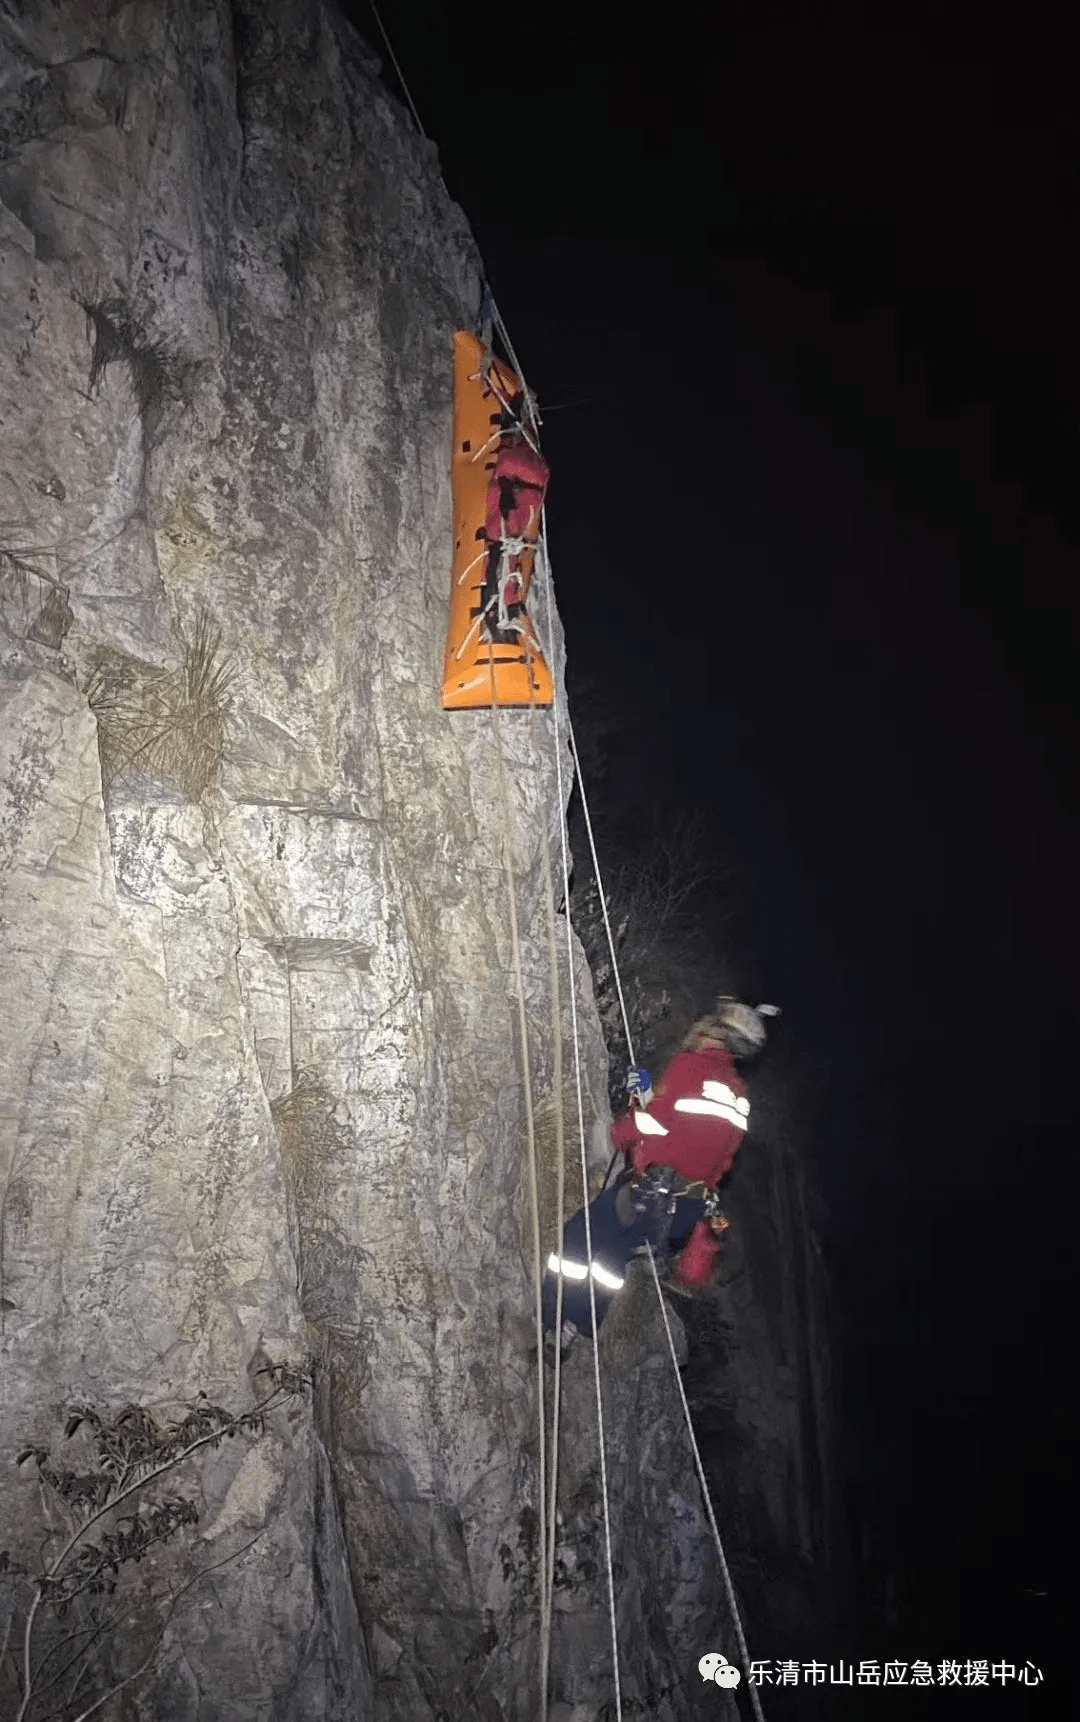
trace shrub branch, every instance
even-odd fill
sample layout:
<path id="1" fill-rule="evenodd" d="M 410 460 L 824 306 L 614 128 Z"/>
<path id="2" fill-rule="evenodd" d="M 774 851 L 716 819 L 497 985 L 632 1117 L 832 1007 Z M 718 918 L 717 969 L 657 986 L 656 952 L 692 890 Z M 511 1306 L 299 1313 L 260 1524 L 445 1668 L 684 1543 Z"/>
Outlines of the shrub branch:
<path id="1" fill-rule="evenodd" d="M 199 1517 L 194 1503 L 179 1494 L 116 1518 L 113 1530 L 92 1542 L 87 1539 L 97 1525 L 202 1450 L 240 1434 L 261 1435 L 270 1412 L 307 1390 L 308 1374 L 283 1363 L 257 1372 L 269 1375 L 272 1387 L 251 1409 L 235 1415 L 201 1397 L 182 1420 L 162 1426 L 142 1407 L 128 1406 L 110 1420 L 88 1406 L 74 1409 L 64 1428 L 68 1440 L 84 1425 L 92 1432 L 98 1456 L 97 1470 L 87 1475 L 54 1466 L 47 1449 L 28 1445 L 16 1456 L 18 1465 L 33 1460 L 45 1485 L 82 1516 L 48 1567 L 35 1578 L 22 1637 L 22 1700 L 14 1722 L 25 1722 L 32 1705 L 60 1684 L 75 1665 L 80 1664 L 63 1710 L 49 1713 L 58 1717 L 68 1709 L 87 1671 L 94 1643 L 115 1625 L 116 1614 L 90 1627 L 76 1629 L 48 1649 L 34 1668 L 34 1635 L 42 1609 L 50 1608 L 60 1619 L 80 1596 L 114 1591 L 121 1566 L 128 1562 L 138 1563 L 147 1552 Z M 147 1659 L 73 1720 L 81 1722 L 148 1669 L 155 1658 L 180 1597 L 212 1567 L 204 1568 L 170 1597 L 169 1608 Z M 82 1639 L 82 1643 L 43 1685 L 42 1676 L 51 1660 Z M 12 1627 L 9 1619 L 0 1656 L 2 1664 Z M 215 1565 L 219 1566 L 245 1552 L 251 1543 Z"/>

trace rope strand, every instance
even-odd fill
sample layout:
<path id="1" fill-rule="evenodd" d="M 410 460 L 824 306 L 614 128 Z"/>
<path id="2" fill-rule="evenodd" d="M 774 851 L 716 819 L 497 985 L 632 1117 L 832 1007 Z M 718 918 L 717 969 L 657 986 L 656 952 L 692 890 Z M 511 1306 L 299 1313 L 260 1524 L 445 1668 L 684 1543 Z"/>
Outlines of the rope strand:
<path id="1" fill-rule="evenodd" d="M 632 1066 L 636 1061 L 618 963 L 592 825 L 572 722 L 568 719 L 568 731 L 590 851 L 611 959 L 613 977 L 615 982 L 628 1052 L 628 1061 Z"/>
<path id="2" fill-rule="evenodd" d="M 521 957 L 516 894 L 510 848 L 510 804 L 494 683 L 493 655 L 488 655 L 491 674 L 492 721 L 503 822 L 503 836 L 512 954 L 516 984 L 526 1116 L 535 1273 L 535 1297 L 534 1306 L 537 1347 L 539 1447 L 538 1517 L 540 1526 L 538 1545 L 541 1618 L 540 1657 L 540 1722 L 547 1722 L 547 1656 L 550 1637 L 550 1618 L 545 1539 L 547 1518 L 546 1481 L 546 1425 L 544 1379 L 542 1297 L 543 1262 L 541 1248 L 534 1105 L 528 1051 L 527 1018 Z"/>
<path id="3" fill-rule="evenodd" d="M 750 1665 L 749 1655 L 735 1592 L 718 1527 L 685 1393 L 667 1310 L 657 1272 L 654 1250 L 650 1247 L 647 1251 L 672 1360 L 674 1372 L 709 1522 L 717 1549 L 740 1656 L 748 1675 Z M 756 1687 L 748 1681 L 747 1687 L 757 1722 L 764 1722 Z"/>
<path id="4" fill-rule="evenodd" d="M 555 904 L 550 841 L 546 818 L 541 817 L 541 853 L 548 940 L 549 976 L 553 1032 L 553 1087 L 556 1166 L 556 1237 L 561 1240 L 564 1222 L 564 1148 L 561 990 L 559 983 Z M 553 1611 L 554 1575 L 561 1384 L 561 1347 L 558 1342 L 562 1325 L 562 1275 L 557 1280 L 552 1435 L 548 1493 L 549 1515 L 546 1586 L 546 1632 L 543 1636 L 541 1650 L 543 1716 L 546 1712 L 549 1679 L 551 1623 Z M 530 662 L 530 731 L 535 757 L 540 753 L 536 744 L 538 721 Z M 542 1247 L 538 1264 L 542 1297 Z"/>
<path id="5" fill-rule="evenodd" d="M 388 54 L 420 135 L 426 139 L 427 135 L 424 130 L 418 111 L 398 62 L 388 35 L 374 0 L 370 0 L 371 10 L 383 39 Z"/>
<path id="6" fill-rule="evenodd" d="M 569 914 L 570 869 L 566 825 L 563 809 L 561 758 L 558 728 L 557 693 L 553 708 L 564 893 L 566 908 L 567 943 L 579 1132 L 579 1150 L 586 1237 L 586 1254 L 593 1335 L 593 1358 L 604 1525 L 605 1554 L 616 1713 L 617 1722 L 621 1722 L 622 1712 L 617 1621 L 602 1390 L 599 1363 L 599 1338 L 597 1324 L 589 1204 L 588 1175 L 576 993 L 573 981 L 573 931 Z M 550 562 L 546 546 L 546 519 L 542 511 L 537 564 L 545 569 L 548 579 L 547 604 L 547 634 L 548 662 L 553 671 L 553 683 L 557 690 L 558 678 L 554 676 L 553 629 L 554 599 Z M 568 712 L 566 718 L 568 734 L 573 746 L 572 729 Z M 556 1349 L 558 1353 L 562 1323 L 556 1330 Z M 559 1300 L 561 1304 L 562 1274 L 557 1280 Z"/>

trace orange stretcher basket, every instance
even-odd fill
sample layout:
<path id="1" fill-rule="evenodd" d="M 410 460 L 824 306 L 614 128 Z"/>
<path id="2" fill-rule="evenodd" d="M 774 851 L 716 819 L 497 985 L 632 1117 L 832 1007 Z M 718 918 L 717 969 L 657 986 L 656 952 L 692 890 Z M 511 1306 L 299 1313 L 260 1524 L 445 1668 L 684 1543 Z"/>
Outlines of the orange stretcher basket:
<path id="1" fill-rule="evenodd" d="M 441 700 L 447 710 L 553 703 L 553 682 L 527 613 L 527 599 L 534 563 L 548 470 L 525 420 L 523 383 L 516 373 L 467 331 L 454 334 L 452 495 L 454 520 L 454 554 L 447 643 Z"/>

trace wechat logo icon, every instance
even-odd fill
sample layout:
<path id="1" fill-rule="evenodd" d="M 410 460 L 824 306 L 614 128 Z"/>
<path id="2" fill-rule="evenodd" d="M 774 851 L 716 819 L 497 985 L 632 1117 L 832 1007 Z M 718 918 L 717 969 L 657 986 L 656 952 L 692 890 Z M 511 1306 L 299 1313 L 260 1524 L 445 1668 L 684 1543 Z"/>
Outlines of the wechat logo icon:
<path id="1" fill-rule="evenodd" d="M 734 1688 L 740 1683 L 741 1672 L 721 1654 L 710 1652 L 701 1657 L 698 1664 L 698 1670 L 704 1682 L 712 1681 L 723 1687 Z"/>

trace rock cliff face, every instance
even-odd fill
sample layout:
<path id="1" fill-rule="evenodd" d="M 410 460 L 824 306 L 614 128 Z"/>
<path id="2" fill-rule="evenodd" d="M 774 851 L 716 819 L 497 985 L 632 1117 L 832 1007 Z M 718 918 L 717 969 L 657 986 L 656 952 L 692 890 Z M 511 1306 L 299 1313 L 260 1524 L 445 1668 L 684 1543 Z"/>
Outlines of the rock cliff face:
<path id="1" fill-rule="evenodd" d="M 175 1720 L 517 1718 L 537 1715 L 537 1383 L 528 1354 L 531 1303 L 524 1072 L 528 1064 L 544 1161 L 550 1162 L 554 1034 L 542 844 L 560 824 L 552 714 L 444 714 L 437 705 L 450 567 L 450 337 L 479 304 L 480 266 L 465 221 L 443 191 L 434 152 L 387 97 L 367 50 L 321 0 L 36 0 L 0 8 L 0 905 L 5 1015 L 0 1173 L 0 1480 L 4 1496 L 0 1636 L 14 1622 L 0 1677 L 0 1710 L 17 1711 L 23 1625 L 48 1526 L 54 1559 L 72 1506 L 24 1448 L 48 1449 L 75 1477 L 86 1426 L 64 1443 L 69 1408 L 144 1409 L 165 1429 L 201 1403 L 240 1413 L 265 1396 L 274 1365 L 306 1370 L 312 1385 L 271 1410 L 264 1429 L 203 1447 L 166 1480 L 199 1518 L 151 1547 L 98 1638 L 72 1639 L 89 1608 L 115 1606 L 87 1591 L 63 1625 L 43 1606 L 33 1622 L 34 1657 L 90 1659 L 67 1717 L 143 1663 L 147 1669 L 100 1714 Z M 655 1309 L 633 1288 L 604 1337 L 624 1716 L 687 1715 L 698 1654 L 733 1647 Z M 578 1722 L 607 1712 L 611 1678 L 590 1358 L 568 1365 L 552 1666 L 553 1717 Z M 586 972 L 577 956 L 588 1151 L 601 1164 L 607 1074 Z M 518 1041 L 508 878 L 520 913 L 528 1053 Z"/>

